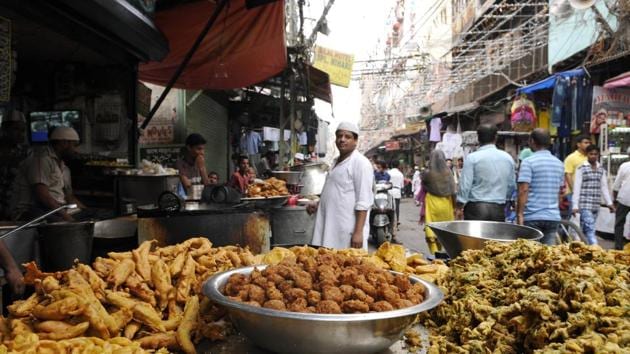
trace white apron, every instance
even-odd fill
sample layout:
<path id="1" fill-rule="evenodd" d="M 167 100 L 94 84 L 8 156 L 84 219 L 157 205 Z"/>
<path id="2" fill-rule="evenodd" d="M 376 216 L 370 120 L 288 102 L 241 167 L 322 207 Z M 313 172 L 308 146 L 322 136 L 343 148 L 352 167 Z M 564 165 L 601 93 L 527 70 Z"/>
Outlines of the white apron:
<path id="1" fill-rule="evenodd" d="M 315 227 L 312 244 L 336 249 L 349 248 L 351 244 L 351 238 L 355 224 L 355 210 L 362 210 L 368 211 L 363 230 L 363 248 L 367 251 L 367 242 L 369 235 L 369 211 L 373 202 L 373 191 L 374 175 L 372 166 L 367 158 L 355 150 L 345 160 L 338 164 L 334 161 L 334 166 L 328 173 L 321 195 L 316 217 Z"/>

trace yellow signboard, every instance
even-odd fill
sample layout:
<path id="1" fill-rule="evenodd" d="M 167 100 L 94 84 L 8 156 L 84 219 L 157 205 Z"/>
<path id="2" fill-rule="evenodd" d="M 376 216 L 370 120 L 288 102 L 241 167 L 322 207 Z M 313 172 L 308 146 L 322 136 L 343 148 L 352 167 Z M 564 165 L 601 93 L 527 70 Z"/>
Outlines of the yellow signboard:
<path id="1" fill-rule="evenodd" d="M 344 87 L 348 87 L 350 83 L 354 58 L 354 55 L 347 54 L 331 50 L 331 49 L 315 46 L 314 49 L 314 67 L 329 74 L 331 84 L 333 84 Z"/>

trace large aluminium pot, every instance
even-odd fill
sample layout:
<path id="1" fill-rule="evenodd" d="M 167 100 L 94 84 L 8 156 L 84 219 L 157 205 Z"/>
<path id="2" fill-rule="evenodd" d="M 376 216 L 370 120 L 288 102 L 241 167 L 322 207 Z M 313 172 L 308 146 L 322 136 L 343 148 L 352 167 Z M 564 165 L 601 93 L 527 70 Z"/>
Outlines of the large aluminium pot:
<path id="1" fill-rule="evenodd" d="M 306 207 L 300 206 L 290 206 L 271 210 L 272 221 L 271 219 L 272 233 L 272 246 L 280 244 L 298 244 L 303 245 L 311 243 L 315 225 L 315 214 L 309 215 L 306 210 Z"/>
<path id="2" fill-rule="evenodd" d="M 327 175 L 329 167 L 326 163 L 310 163 L 310 164 L 300 165 L 290 168 L 295 171 L 304 171 L 300 182 L 303 186 L 299 194 L 306 196 L 321 195 Z"/>
<path id="3" fill-rule="evenodd" d="M 42 225 L 37 228 L 40 234 L 39 241 L 43 270 L 49 272 L 66 270 L 72 267 L 75 259 L 84 264 L 89 264 L 91 260 L 92 249 L 94 233 L 95 222 L 60 222 Z"/>
<path id="4" fill-rule="evenodd" d="M 7 248 L 14 258 L 17 264 L 20 266 L 31 261 L 39 262 L 39 251 L 37 242 L 37 228 L 33 225 L 32 227 L 28 227 L 18 231 L 2 240 Z M 18 224 L 1 222 L 0 225 L 0 235 L 3 235 L 19 226 Z"/>

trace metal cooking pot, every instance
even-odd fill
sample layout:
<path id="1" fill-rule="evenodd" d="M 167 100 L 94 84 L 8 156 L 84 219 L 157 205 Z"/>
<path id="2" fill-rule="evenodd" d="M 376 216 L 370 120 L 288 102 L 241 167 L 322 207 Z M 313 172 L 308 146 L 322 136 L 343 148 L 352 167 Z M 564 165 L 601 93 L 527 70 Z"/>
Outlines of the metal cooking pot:
<path id="1" fill-rule="evenodd" d="M 303 171 L 303 175 L 301 181 L 303 185 L 300 195 L 301 194 L 305 196 L 317 195 L 321 194 L 325 182 L 329 167 L 326 163 L 319 162 L 317 163 L 313 163 L 302 165 L 292 167 L 292 171 L 293 170 Z"/>
<path id="2" fill-rule="evenodd" d="M 28 227 L 14 233 L 14 234 L 8 236 L 2 240 L 20 268 L 23 263 L 27 263 L 31 261 L 35 261 L 39 263 L 39 251 L 37 241 L 37 231 L 36 227 Z M 0 236 L 3 235 L 19 226 L 15 224 L 2 222 L 0 225 Z"/>
<path id="3" fill-rule="evenodd" d="M 42 261 L 42 269 L 47 272 L 61 271 L 66 270 L 72 267 L 76 258 L 82 263 L 89 264 L 91 257 L 95 223 L 93 222 L 61 222 L 42 225 L 38 227 L 39 235 L 39 242 Z"/>
<path id="4" fill-rule="evenodd" d="M 303 173 L 302 171 L 272 171 L 272 176 L 281 180 L 285 181 L 287 184 L 292 185 L 299 185 L 301 182 L 301 180 Z"/>

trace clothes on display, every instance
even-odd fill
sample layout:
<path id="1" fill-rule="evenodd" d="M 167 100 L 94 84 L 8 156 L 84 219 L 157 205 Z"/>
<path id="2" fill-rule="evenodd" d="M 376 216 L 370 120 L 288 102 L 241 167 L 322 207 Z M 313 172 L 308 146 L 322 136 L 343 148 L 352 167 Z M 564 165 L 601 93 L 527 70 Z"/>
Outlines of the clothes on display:
<path id="1" fill-rule="evenodd" d="M 464 157 L 464 151 L 462 145 L 463 140 L 461 134 L 455 133 L 457 132 L 447 131 L 443 136 L 441 142 L 436 145 L 436 149 L 438 149 L 444 152 L 446 158 L 452 160 L 458 157 Z"/>
<path id="2" fill-rule="evenodd" d="M 432 118 L 430 122 L 430 132 L 429 141 L 432 142 L 440 142 L 441 140 L 441 134 L 442 122 L 440 118 Z"/>

